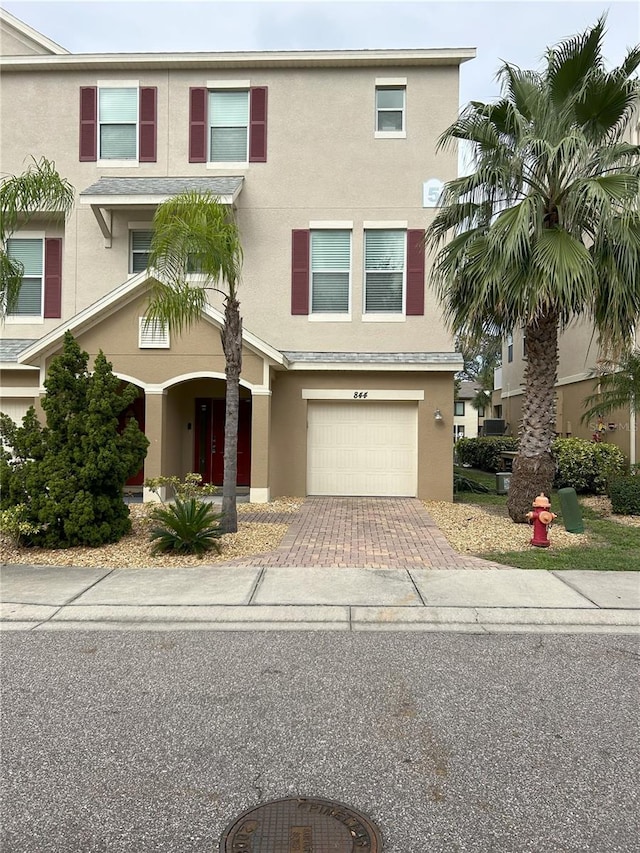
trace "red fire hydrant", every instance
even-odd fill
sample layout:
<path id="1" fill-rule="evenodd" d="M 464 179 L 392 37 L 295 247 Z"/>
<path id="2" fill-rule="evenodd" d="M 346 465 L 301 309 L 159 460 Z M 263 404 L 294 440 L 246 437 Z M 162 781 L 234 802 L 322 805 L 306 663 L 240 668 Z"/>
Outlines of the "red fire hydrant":
<path id="1" fill-rule="evenodd" d="M 528 512 L 527 516 L 529 523 L 534 525 L 534 531 L 530 544 L 537 547 L 549 547 L 550 543 L 548 537 L 548 528 L 557 515 L 550 511 L 550 503 L 549 499 L 544 493 L 540 493 L 533 501 L 533 511 Z"/>

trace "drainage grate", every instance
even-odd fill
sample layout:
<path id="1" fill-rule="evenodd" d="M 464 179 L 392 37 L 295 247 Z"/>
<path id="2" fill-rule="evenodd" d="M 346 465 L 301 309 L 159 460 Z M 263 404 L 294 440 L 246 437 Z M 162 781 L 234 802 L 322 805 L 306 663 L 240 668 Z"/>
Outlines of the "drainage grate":
<path id="1" fill-rule="evenodd" d="M 234 820 L 221 837 L 219 853 L 383 853 L 379 831 L 366 816 L 341 803 L 329 800 L 313 798 L 287 798 L 269 802 L 248 810 Z"/>

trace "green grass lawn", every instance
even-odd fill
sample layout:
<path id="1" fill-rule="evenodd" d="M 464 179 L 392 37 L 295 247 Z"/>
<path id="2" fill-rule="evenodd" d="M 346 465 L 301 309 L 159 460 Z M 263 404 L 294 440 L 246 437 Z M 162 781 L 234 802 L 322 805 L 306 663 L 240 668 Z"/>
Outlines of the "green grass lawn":
<path id="1" fill-rule="evenodd" d="M 525 569 L 581 569 L 611 571 L 640 571 L 640 528 L 629 527 L 601 517 L 588 507 L 581 506 L 585 528 L 595 540 L 592 545 L 558 550 L 533 548 L 523 551 L 494 553 L 486 552 L 477 555 L 502 564 Z M 506 505 L 506 497 L 495 493 L 496 475 L 456 466 L 456 470 L 464 476 L 483 484 L 492 490 L 488 493 L 459 492 L 454 498 L 455 502 L 483 505 Z M 557 495 L 552 492 L 551 499 L 552 510 L 559 516 L 555 524 L 562 525 L 561 507 Z"/>

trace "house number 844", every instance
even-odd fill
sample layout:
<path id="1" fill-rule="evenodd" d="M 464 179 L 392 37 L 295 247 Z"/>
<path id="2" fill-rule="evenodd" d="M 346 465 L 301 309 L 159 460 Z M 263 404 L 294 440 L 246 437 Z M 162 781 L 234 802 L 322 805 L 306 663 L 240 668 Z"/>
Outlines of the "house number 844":
<path id="1" fill-rule="evenodd" d="M 355 399 L 364 399 L 368 397 L 368 392 L 364 391 L 355 391 L 353 397 Z"/>

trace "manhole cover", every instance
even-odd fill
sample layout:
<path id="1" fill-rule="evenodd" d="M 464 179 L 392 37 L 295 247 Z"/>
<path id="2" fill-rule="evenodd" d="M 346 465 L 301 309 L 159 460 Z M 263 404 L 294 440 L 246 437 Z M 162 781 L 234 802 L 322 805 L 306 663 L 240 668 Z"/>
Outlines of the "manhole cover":
<path id="1" fill-rule="evenodd" d="M 220 853 L 382 853 L 382 845 L 378 830 L 366 816 L 339 802 L 313 798 L 286 798 L 267 803 L 248 810 L 238 817 L 224 833 L 220 843 Z"/>

